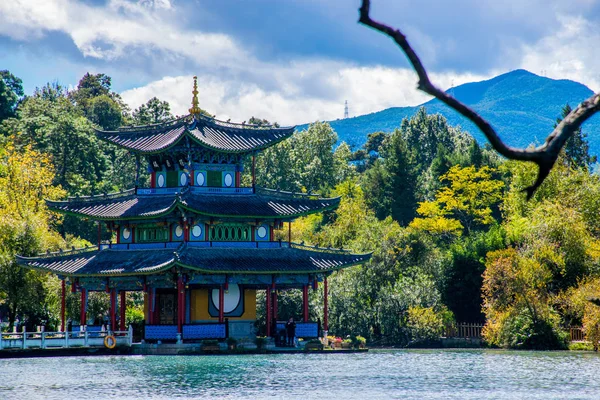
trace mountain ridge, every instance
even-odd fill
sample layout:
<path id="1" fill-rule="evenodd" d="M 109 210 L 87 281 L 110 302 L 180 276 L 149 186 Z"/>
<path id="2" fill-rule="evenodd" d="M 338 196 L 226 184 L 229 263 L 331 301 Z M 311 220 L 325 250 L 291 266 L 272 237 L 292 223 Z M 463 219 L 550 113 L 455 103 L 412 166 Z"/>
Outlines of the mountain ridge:
<path id="1" fill-rule="evenodd" d="M 593 91 L 583 84 L 571 80 L 563 79 L 557 80 L 536 75 L 521 68 L 483 81 L 466 83 L 448 90 L 454 96 L 476 111 L 489 122 L 508 145 L 516 147 L 526 147 L 531 144 L 541 145 L 553 129 L 556 119 L 561 116 L 562 109 L 568 102 L 573 108 L 592 95 Z M 421 107 L 425 107 L 428 113 L 433 114 L 440 113 L 446 117 L 450 125 L 459 126 L 483 145 L 487 140 L 474 124 L 435 98 L 417 106 L 407 107 L 393 107 L 376 112 L 350 118 L 327 121 L 338 134 L 339 141 L 345 141 L 356 149 L 366 142 L 367 134 L 379 131 L 390 132 L 399 127 L 403 118 L 410 118 Z M 596 115 L 582 125 L 582 130 L 587 133 L 591 154 L 600 155 L 600 116 Z M 296 129 L 305 129 L 309 124 L 303 124 Z"/>

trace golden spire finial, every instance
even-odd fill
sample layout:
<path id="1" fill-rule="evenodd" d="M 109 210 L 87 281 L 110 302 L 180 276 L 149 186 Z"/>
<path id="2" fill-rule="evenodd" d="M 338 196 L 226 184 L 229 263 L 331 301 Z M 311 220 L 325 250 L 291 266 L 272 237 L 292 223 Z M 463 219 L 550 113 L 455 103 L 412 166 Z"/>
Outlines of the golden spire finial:
<path id="1" fill-rule="evenodd" d="M 198 115 L 201 113 L 201 109 L 199 108 L 199 104 L 197 94 L 198 96 L 197 83 L 197 76 L 193 76 L 194 82 L 194 84 L 192 93 L 193 93 L 192 103 L 192 107 L 189 110 L 190 114 L 194 115 Z"/>

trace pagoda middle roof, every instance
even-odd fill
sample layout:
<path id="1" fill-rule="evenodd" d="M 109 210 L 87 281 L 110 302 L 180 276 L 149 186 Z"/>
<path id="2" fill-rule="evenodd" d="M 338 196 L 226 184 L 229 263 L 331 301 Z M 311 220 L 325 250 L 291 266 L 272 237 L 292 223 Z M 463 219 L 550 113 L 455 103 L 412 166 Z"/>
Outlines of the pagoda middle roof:
<path id="1" fill-rule="evenodd" d="M 54 253 L 37 257 L 17 257 L 18 264 L 25 267 L 66 276 L 122 276 L 149 275 L 162 272 L 177 266 L 204 273 L 242 273 L 247 274 L 310 273 L 324 273 L 363 263 L 370 259 L 371 254 L 353 254 L 344 250 L 334 250 L 305 246 L 292 243 L 289 247 L 267 248 L 233 248 L 216 247 L 206 248 L 192 247 L 183 242 L 178 248 L 125 250 L 117 249 L 86 249 L 60 253 Z"/>
<path id="2" fill-rule="evenodd" d="M 226 217 L 261 219 L 289 219 L 317 212 L 334 209 L 339 205 L 340 198 L 319 198 L 313 195 L 296 194 L 260 188 L 253 193 L 245 194 L 227 194 L 197 193 L 198 188 L 185 187 L 179 192 L 152 194 L 137 194 L 142 191 L 134 189 L 119 193 L 81 198 L 71 198 L 66 201 L 47 201 L 48 207 L 56 211 L 102 220 L 138 220 L 158 218 L 168 215 L 177 208 L 209 217 Z"/>
<path id="3" fill-rule="evenodd" d="M 271 146 L 293 134 L 295 127 L 260 127 L 252 125 L 230 123 L 201 115 L 191 117 L 190 115 L 162 124 L 121 128 L 116 131 L 95 131 L 98 137 L 119 146 L 140 154 L 155 154 L 169 149 L 179 143 L 182 138 L 187 137 L 192 141 L 212 150 L 231 153 L 244 153 L 265 148 Z"/>

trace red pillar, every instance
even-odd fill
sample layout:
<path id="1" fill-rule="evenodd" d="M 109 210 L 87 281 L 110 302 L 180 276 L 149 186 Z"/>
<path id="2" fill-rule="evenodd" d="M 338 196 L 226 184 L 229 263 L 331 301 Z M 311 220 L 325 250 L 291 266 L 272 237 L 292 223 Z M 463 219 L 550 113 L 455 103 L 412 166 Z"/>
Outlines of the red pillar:
<path id="1" fill-rule="evenodd" d="M 183 318 L 182 317 L 185 308 L 184 299 L 182 292 L 184 292 L 183 277 L 179 275 L 177 283 L 177 294 L 178 308 L 177 317 L 178 333 L 182 333 Z"/>
<path id="2" fill-rule="evenodd" d="M 266 335 L 267 337 L 271 337 L 271 288 L 267 286 L 266 293 Z"/>
<path id="3" fill-rule="evenodd" d="M 324 279 L 324 311 L 323 326 L 323 330 L 328 331 L 328 281 L 326 276 Z"/>
<path id="4" fill-rule="evenodd" d="M 126 320 L 126 292 L 124 291 L 120 291 L 120 328 L 121 332 L 126 330 L 125 318 Z"/>
<path id="5" fill-rule="evenodd" d="M 291 220 L 288 224 L 288 242 L 290 245 L 291 241 L 291 224 L 292 226 Z"/>
<path id="6" fill-rule="evenodd" d="M 61 285 L 61 331 L 64 332 L 66 327 L 65 320 L 66 299 L 66 285 L 65 280 L 62 280 Z"/>
<path id="7" fill-rule="evenodd" d="M 278 303 L 278 295 L 276 290 L 273 290 L 273 320 L 276 326 L 277 323 L 278 313 L 278 307 L 277 309 Z"/>
<path id="8" fill-rule="evenodd" d="M 224 321 L 224 286 L 222 283 L 219 288 L 219 322 L 221 325 Z"/>
<path id="9" fill-rule="evenodd" d="M 116 288 L 115 290 L 114 288 L 110 290 L 110 317 L 111 331 L 115 331 L 117 327 L 116 324 Z"/>
<path id="10" fill-rule="evenodd" d="M 99 220 L 98 222 L 97 236 L 97 240 L 98 250 L 102 249 L 101 248 L 101 223 Z"/>
<path id="11" fill-rule="evenodd" d="M 149 288 L 148 291 L 148 300 L 149 304 L 148 305 L 149 313 L 149 318 L 148 322 L 150 325 L 154 324 L 154 309 L 155 295 L 155 291 L 153 288 Z"/>
<path id="12" fill-rule="evenodd" d="M 308 285 L 305 284 L 303 287 L 303 316 L 304 322 L 308 322 L 309 317 L 308 304 Z"/>
<path id="13" fill-rule="evenodd" d="M 85 288 L 81 288 L 81 298 L 80 319 L 80 325 L 86 325 L 86 319 L 87 299 L 87 293 Z"/>

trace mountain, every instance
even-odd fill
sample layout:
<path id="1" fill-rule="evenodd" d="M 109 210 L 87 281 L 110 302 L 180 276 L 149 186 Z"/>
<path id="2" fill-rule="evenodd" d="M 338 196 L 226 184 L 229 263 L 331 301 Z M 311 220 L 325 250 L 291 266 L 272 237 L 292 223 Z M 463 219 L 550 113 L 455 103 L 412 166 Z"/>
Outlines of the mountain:
<path id="1" fill-rule="evenodd" d="M 593 94 L 592 90 L 580 83 L 568 80 L 556 80 L 539 76 L 525 70 L 516 70 L 485 81 L 464 84 L 451 89 L 452 94 L 478 112 L 492 125 L 507 144 L 517 147 L 525 147 L 532 143 L 541 144 L 552 130 L 556 119 L 561 115 L 562 107 L 568 103 L 574 108 L 582 101 Z M 402 119 L 414 115 L 420 106 L 424 106 L 429 114 L 439 113 L 445 116 L 452 126 L 458 125 L 475 137 L 480 144 L 488 143 L 486 139 L 476 127 L 455 111 L 442 104 L 439 100 L 434 99 L 416 107 L 394 107 L 370 114 L 329 122 L 337 133 L 340 141 L 344 141 L 356 148 L 364 144 L 368 133 L 379 131 L 391 132 L 400 125 Z M 600 116 L 596 115 L 585 123 L 581 128 L 587 133 L 591 154 L 600 155 Z M 304 129 L 306 124 L 297 129 Z"/>

